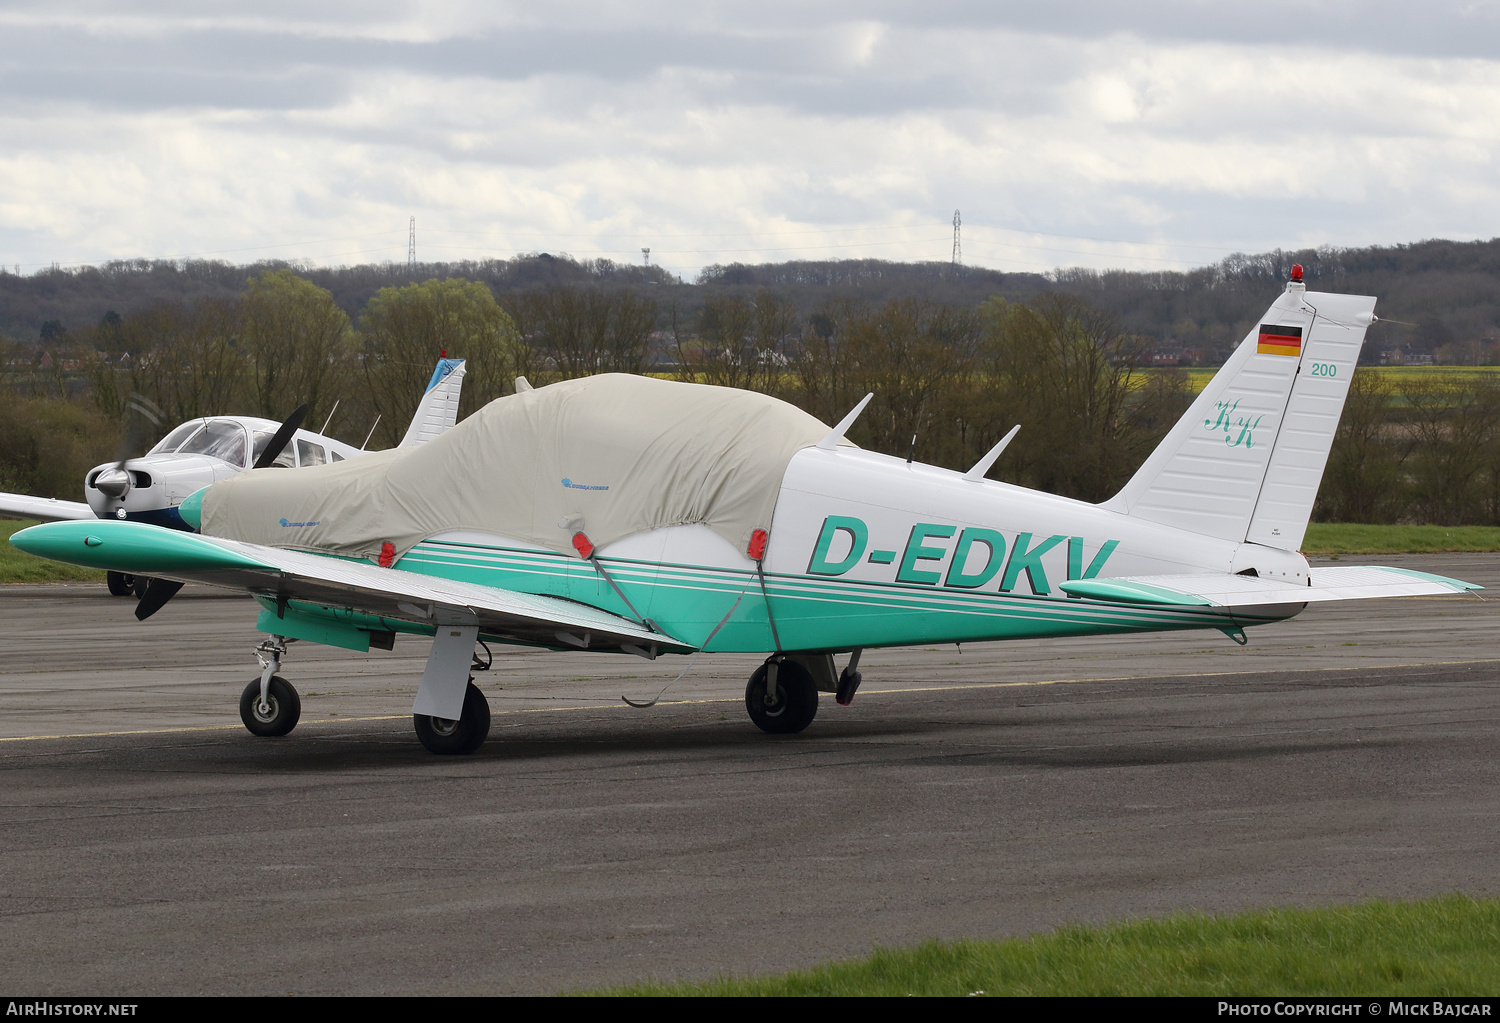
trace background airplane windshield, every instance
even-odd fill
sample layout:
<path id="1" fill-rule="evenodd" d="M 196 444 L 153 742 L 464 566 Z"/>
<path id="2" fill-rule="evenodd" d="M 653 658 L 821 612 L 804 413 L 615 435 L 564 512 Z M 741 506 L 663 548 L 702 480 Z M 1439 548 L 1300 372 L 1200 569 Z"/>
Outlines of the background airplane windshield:
<path id="1" fill-rule="evenodd" d="M 245 430 L 237 423 L 227 421 L 209 422 L 202 431 L 180 449 L 180 453 L 199 453 L 218 458 L 237 466 L 245 467 Z"/>
<path id="2" fill-rule="evenodd" d="M 201 429 L 204 423 L 200 420 L 195 420 L 177 427 L 155 446 L 151 449 L 150 454 L 175 452 L 180 445 L 189 437 Z"/>

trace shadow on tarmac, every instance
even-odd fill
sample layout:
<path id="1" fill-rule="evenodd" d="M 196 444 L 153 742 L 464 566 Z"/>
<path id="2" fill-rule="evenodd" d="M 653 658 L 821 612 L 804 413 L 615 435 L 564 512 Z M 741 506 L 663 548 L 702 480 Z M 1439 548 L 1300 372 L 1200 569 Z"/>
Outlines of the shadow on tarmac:
<path id="1" fill-rule="evenodd" d="M 638 767 L 654 762 L 682 765 L 703 759 L 717 759 L 724 773 L 838 765 L 851 769 L 897 763 L 918 767 L 976 767 L 1084 770 L 1263 761 L 1295 756 L 1368 752 L 1408 745 L 1394 736 L 1330 736 L 1309 731 L 1305 742 L 1269 737 L 1259 730 L 1248 734 L 1183 736 L 1164 739 L 1111 737 L 1096 718 L 991 721 L 927 719 L 832 722 L 793 736 L 767 736 L 742 720 L 674 724 L 670 722 L 584 721 L 570 716 L 570 727 L 510 725 L 494 728 L 482 748 L 468 756 L 434 756 L 421 747 L 408 722 L 398 720 L 330 725 L 321 723 L 283 738 L 260 738 L 226 729 L 212 733 L 45 740 L 13 746 L 0 754 L 0 769 L 55 757 L 67 761 L 66 769 L 152 772 L 197 771 L 286 776 L 356 771 L 489 773 L 494 766 L 555 764 L 588 771 L 618 759 Z M 935 754 L 932 746 L 943 744 L 945 732 L 954 749 Z"/>

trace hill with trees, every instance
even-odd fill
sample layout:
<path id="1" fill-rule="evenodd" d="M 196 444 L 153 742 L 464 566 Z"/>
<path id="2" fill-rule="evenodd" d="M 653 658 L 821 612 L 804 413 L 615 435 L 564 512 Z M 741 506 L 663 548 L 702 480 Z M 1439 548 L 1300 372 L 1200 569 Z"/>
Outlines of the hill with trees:
<path id="1" fill-rule="evenodd" d="M 1312 289 L 1377 295 L 1382 321 L 1370 332 L 1369 359 L 1394 350 L 1467 365 L 1500 360 L 1500 239 L 1471 242 L 1433 240 L 1387 247 L 1285 251 L 1235 256 L 1195 270 L 1148 272 L 1060 269 L 1047 274 L 1010 273 L 946 263 L 900 263 L 877 260 L 808 261 L 707 266 L 694 282 L 684 282 L 658 267 L 540 253 L 505 259 L 419 264 L 414 273 L 395 263 L 326 268 L 278 261 L 239 266 L 217 261 L 116 261 L 97 266 L 51 269 L 29 275 L 0 273 L 0 334 L 31 344 L 55 341 L 68 332 L 96 326 L 111 313 L 123 317 L 164 303 L 191 304 L 207 299 L 230 299 L 246 291 L 250 279 L 269 270 L 286 270 L 328 291 L 336 304 L 355 320 L 379 289 L 430 280 L 461 279 L 483 283 L 497 297 L 551 288 L 626 291 L 657 304 L 660 330 L 696 317 L 710 298 L 772 292 L 805 320 L 831 304 L 852 301 L 877 305 L 898 299 L 915 299 L 974 309 L 992 297 L 1021 302 L 1052 291 L 1073 295 L 1115 315 L 1123 329 L 1195 364 L 1216 364 L 1239 339 L 1296 262 L 1304 265 Z"/>

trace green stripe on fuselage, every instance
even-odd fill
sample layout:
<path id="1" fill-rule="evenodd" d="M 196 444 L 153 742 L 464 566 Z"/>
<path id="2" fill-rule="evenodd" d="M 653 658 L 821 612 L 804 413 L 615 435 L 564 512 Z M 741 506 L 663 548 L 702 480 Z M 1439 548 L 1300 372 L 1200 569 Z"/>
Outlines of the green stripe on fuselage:
<path id="1" fill-rule="evenodd" d="M 892 583 L 871 583 L 816 576 L 766 576 L 766 587 L 783 649 L 818 650 L 1182 629 L 1223 627 L 1225 615 L 1204 609 L 1130 606 L 1087 600 Z M 639 611 L 677 639 L 699 646 L 738 601 L 733 614 L 706 649 L 715 652 L 764 652 L 775 648 L 760 587 L 753 572 L 684 565 L 605 559 L 606 567 Z M 630 610 L 589 562 L 554 553 L 428 541 L 418 545 L 397 564 L 402 570 L 523 592 L 560 596 L 631 618 Z"/>

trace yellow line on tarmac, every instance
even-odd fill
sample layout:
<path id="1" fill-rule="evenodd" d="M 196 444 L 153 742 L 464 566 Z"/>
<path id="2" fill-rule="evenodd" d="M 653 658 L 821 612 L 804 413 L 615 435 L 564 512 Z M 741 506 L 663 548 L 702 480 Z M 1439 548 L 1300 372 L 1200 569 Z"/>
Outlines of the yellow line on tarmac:
<path id="1" fill-rule="evenodd" d="M 979 689 L 1035 687 L 1096 682 L 1122 682 L 1166 679 L 1265 675 L 1273 672 L 1254 670 L 1210 672 L 1190 672 L 1166 675 L 1108 676 L 1009 682 L 981 683 L 954 682 L 950 684 L 892 689 L 868 689 L 860 691 L 866 696 Z M 0 743 L 58 739 L 154 735 L 240 730 L 244 725 L 205 725 L 172 728 L 0 737 Z M 1476 661 L 1463 660 L 1381 665 L 1292 669 L 1304 672 L 1344 672 L 1399 669 L 1486 663 L 1494 659 Z M 492 710 L 492 716 L 591 710 L 622 710 L 628 707 L 620 703 Z M 409 714 L 359 717 L 341 717 L 301 721 L 298 727 L 338 723 L 406 720 Z M 740 703 L 741 697 L 728 698 L 662 700 L 656 706 L 680 706 L 721 703 Z"/>
<path id="2" fill-rule="evenodd" d="M 221 731 L 243 729 L 243 725 L 205 725 L 166 728 L 84 733 L 67 733 L 11 737 L 0 737 L 0 742 L 13 742 L 52 739 L 83 738 L 137 735 L 149 735 Z M 377 717 L 357 718 L 338 718 L 337 721 L 361 721 L 394 720 L 409 717 L 409 715 L 390 715 Z M 325 723 L 323 720 L 316 721 L 300 721 L 298 725 L 309 725 Z"/>

